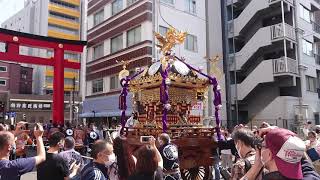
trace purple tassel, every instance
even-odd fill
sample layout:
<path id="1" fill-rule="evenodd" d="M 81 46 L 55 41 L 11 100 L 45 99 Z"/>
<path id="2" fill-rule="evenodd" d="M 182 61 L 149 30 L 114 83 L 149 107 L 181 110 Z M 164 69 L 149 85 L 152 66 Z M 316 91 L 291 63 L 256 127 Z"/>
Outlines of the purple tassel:
<path id="1" fill-rule="evenodd" d="M 219 142 L 222 139 L 221 136 L 220 126 L 221 122 L 219 114 L 219 111 L 222 103 L 221 98 L 221 94 L 219 89 L 218 91 L 218 83 L 216 78 L 203 73 L 199 70 L 194 68 L 190 65 L 188 64 L 183 60 L 178 57 L 175 56 L 176 60 L 177 59 L 186 65 L 189 69 L 193 70 L 206 77 L 209 79 L 209 84 L 213 85 L 214 99 L 213 103 L 215 107 L 215 113 L 214 111 L 216 122 L 216 131 Z"/>
<path id="2" fill-rule="evenodd" d="M 120 101 L 119 108 L 121 111 L 121 129 L 120 133 L 122 136 L 123 132 L 126 122 L 126 116 L 125 112 L 127 109 L 126 98 L 128 94 L 128 88 L 130 80 L 134 79 L 135 78 L 143 72 L 144 71 L 143 69 L 141 70 L 132 76 L 131 77 L 127 76 L 127 77 L 120 80 L 120 83 L 122 87 L 122 90 L 119 98 L 121 102 Z"/>

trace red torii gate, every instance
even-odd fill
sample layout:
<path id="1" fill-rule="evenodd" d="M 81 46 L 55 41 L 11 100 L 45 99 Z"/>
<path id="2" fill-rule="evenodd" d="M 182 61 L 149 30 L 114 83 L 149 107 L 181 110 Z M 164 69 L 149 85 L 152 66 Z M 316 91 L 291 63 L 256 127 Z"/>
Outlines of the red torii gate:
<path id="1" fill-rule="evenodd" d="M 0 52 L 0 60 L 39 65 L 52 66 L 54 67 L 53 92 L 53 123 L 55 124 L 64 125 L 64 68 L 76 69 L 80 69 L 81 64 L 77 62 L 71 62 L 64 58 L 64 51 L 83 52 L 83 48 L 87 43 L 84 41 L 77 41 L 41 36 L 25 33 L 4 29 L 0 28 L 0 41 L 6 44 L 6 52 Z M 44 58 L 32 56 L 23 55 L 19 54 L 19 47 L 21 46 L 31 47 L 34 48 L 49 49 L 53 50 L 54 54 L 52 58 Z"/>

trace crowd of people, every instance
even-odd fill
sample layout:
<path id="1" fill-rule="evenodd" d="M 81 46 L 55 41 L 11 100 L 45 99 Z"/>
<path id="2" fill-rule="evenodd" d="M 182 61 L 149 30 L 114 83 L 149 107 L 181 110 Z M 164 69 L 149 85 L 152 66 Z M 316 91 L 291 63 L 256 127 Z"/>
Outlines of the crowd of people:
<path id="1" fill-rule="evenodd" d="M 161 134 L 157 137 L 147 136 L 147 140 L 136 146 L 130 144 L 128 139 L 118 133 L 110 138 L 105 139 L 97 132 L 94 124 L 89 126 L 86 130 L 67 127 L 63 129 L 52 126 L 49 130 L 37 123 L 33 130 L 29 131 L 26 122 L 19 122 L 13 129 L 0 125 L 0 180 L 18 180 L 23 174 L 36 170 L 38 180 L 64 180 L 68 179 L 79 180 L 162 180 L 182 180 L 180 169 L 178 147 L 172 143 L 169 135 L 165 133 Z M 215 158 L 214 168 L 212 179 L 247 180 L 287 180 L 296 179 L 311 180 L 320 179 L 318 166 L 320 150 L 320 129 L 307 123 L 303 130 L 305 137 L 299 137 L 289 130 L 263 123 L 260 128 L 255 127 L 251 129 L 242 125 L 236 126 L 232 132 L 222 128 L 222 138 L 218 142 L 218 150 L 212 153 Z M 27 143 L 36 148 L 37 155 L 33 157 L 27 157 L 26 147 Z M 79 146 L 88 143 L 91 157 L 87 157 Z M 83 159 L 90 159 L 88 162 Z M 46 143 L 48 147 L 44 148 Z"/>
<path id="2" fill-rule="evenodd" d="M 172 143 L 168 134 L 160 134 L 157 140 L 153 137 L 148 137 L 148 139 L 142 146 L 135 149 L 129 146 L 127 138 L 115 134 L 112 139 L 99 138 L 99 133 L 91 134 L 95 130 L 94 125 L 90 125 L 89 131 L 86 133 L 86 137 L 81 137 L 82 141 L 88 141 L 90 148 L 90 153 L 91 157 L 87 157 L 81 154 L 81 149 L 75 150 L 77 143 L 81 142 L 74 139 L 77 137 L 76 129 L 68 127 L 64 129 L 53 127 L 48 130 L 43 130 L 46 128 L 39 124 L 35 124 L 32 135 L 26 130 L 26 122 L 20 122 L 11 130 L 0 124 L 0 180 L 19 179 L 24 174 L 32 171 L 36 168 L 38 180 L 62 180 L 71 179 L 75 180 L 79 179 L 88 180 L 103 180 L 107 179 L 116 180 L 139 180 L 143 179 L 148 180 L 173 179 L 181 179 L 178 157 L 178 148 Z M 13 154 L 17 155 L 19 142 L 24 152 L 28 143 L 37 148 L 37 155 L 34 157 L 26 157 L 26 152 L 21 156 L 13 156 Z M 85 163 L 84 158 L 91 159 L 89 163 Z M 21 143 L 19 137 L 25 137 Z M 45 148 L 45 143 L 49 146 Z M 159 147 L 155 146 L 159 143 Z M 46 138 L 43 137 L 46 133 Z"/>
<path id="3" fill-rule="evenodd" d="M 223 130 L 223 140 L 218 142 L 221 153 L 221 163 L 222 167 L 219 170 L 224 179 L 240 180 L 290 180 L 294 179 L 313 180 L 320 179 L 319 172 L 320 172 L 317 166 L 320 158 L 319 139 L 320 128 L 313 126 L 309 122 L 303 127 L 304 137 L 299 137 L 294 133 L 292 131 L 274 126 L 271 126 L 267 123 L 262 123 L 260 128 L 254 127 L 251 129 L 245 126 L 241 125 L 234 127 L 231 137 L 227 130 Z M 317 158 L 313 157 L 314 155 L 310 152 L 311 148 L 317 155 Z M 219 177 L 215 179 L 221 179 Z"/>

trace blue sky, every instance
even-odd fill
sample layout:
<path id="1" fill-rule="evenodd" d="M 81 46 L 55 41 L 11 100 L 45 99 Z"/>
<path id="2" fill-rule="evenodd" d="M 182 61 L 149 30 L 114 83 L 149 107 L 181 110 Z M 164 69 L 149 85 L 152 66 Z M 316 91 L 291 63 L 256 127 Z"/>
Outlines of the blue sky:
<path id="1" fill-rule="evenodd" d="M 23 8 L 24 4 L 24 0 L 0 0 L 0 24 L 10 17 Z"/>

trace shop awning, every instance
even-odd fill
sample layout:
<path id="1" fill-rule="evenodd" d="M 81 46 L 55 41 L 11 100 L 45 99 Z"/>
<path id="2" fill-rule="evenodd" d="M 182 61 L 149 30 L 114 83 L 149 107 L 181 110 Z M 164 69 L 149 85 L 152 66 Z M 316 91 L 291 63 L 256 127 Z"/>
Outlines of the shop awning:
<path id="1" fill-rule="evenodd" d="M 107 96 L 95 98 L 86 99 L 83 103 L 83 112 L 78 116 L 83 118 L 96 117 L 114 117 L 121 116 L 121 112 L 118 108 L 118 105 L 119 95 L 114 95 L 110 96 Z M 131 100 L 132 94 L 129 93 L 127 97 L 127 105 L 126 116 L 130 116 L 132 112 L 132 102 Z"/>

